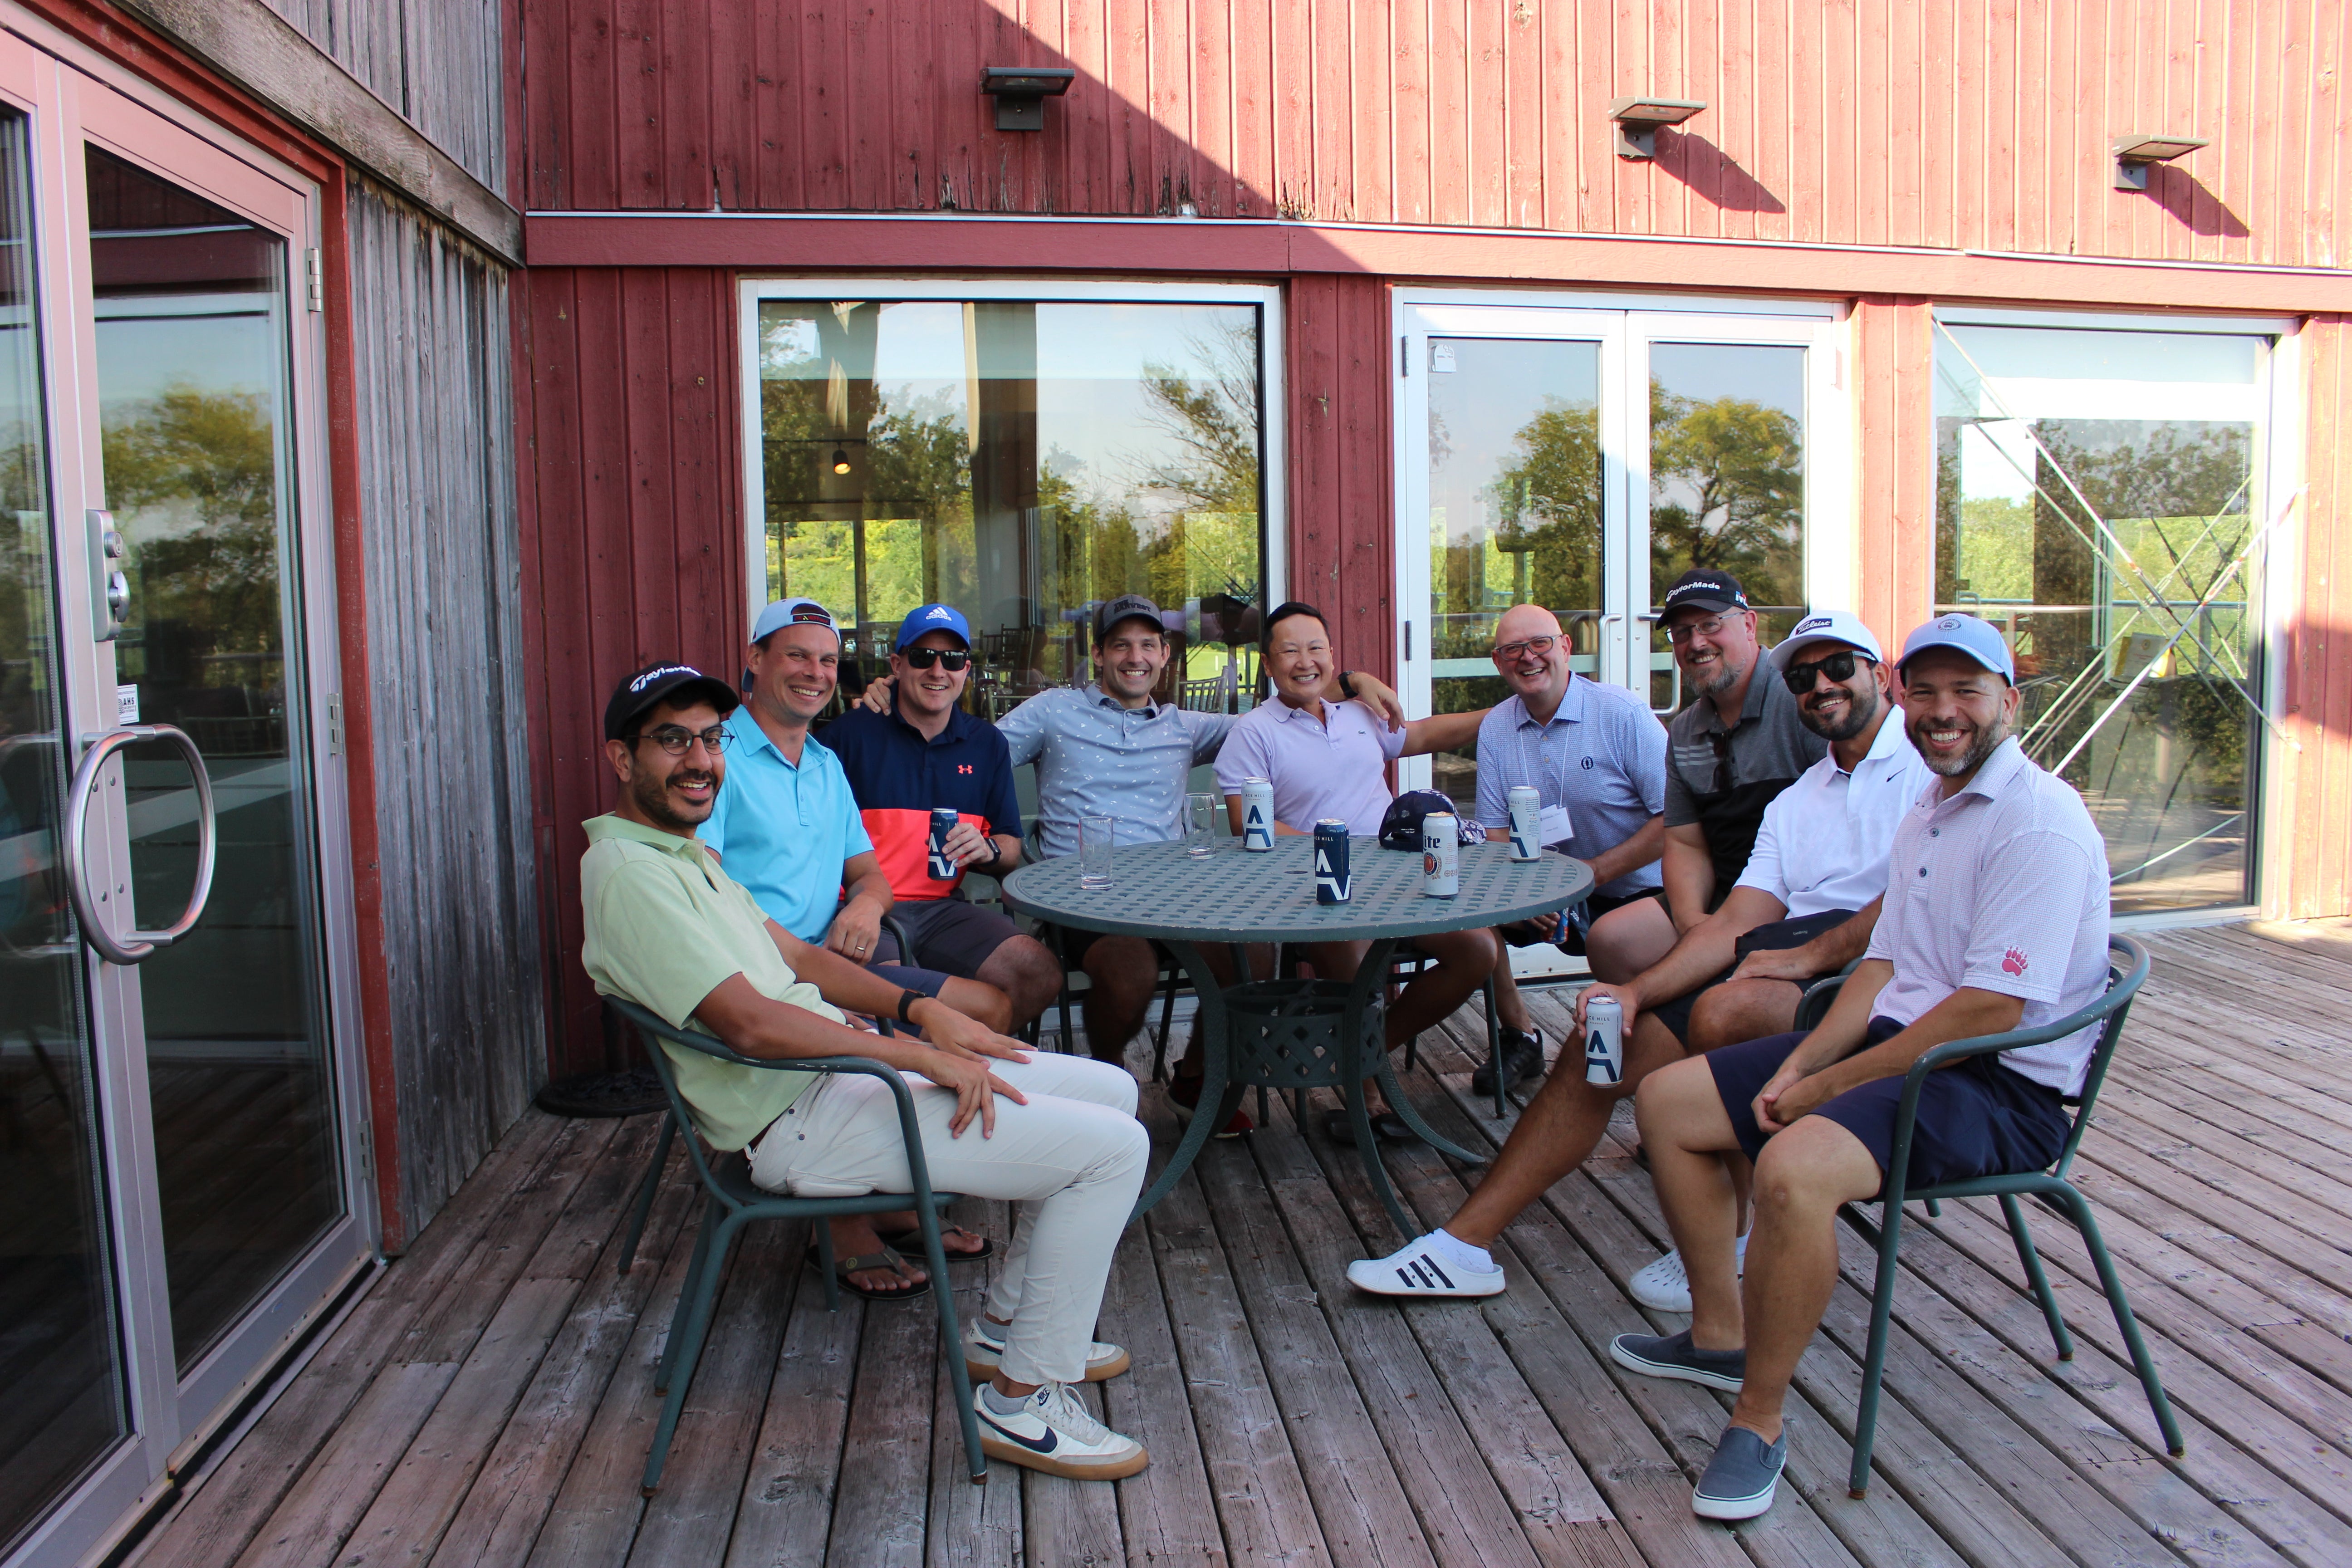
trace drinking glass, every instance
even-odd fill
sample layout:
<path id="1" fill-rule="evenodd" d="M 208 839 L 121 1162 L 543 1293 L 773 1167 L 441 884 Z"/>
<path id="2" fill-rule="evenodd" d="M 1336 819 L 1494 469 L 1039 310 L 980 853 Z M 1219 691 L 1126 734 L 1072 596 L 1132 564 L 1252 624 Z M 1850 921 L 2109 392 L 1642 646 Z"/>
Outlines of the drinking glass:
<path id="1" fill-rule="evenodd" d="M 1083 816 L 1080 825 L 1080 888 L 1088 890 L 1105 890 L 1112 886 L 1113 819 L 1106 816 Z"/>
<path id="2" fill-rule="evenodd" d="M 1206 858 L 1212 854 L 1215 832 L 1215 816 L 1222 804 L 1219 796 L 1210 794 L 1192 794 L 1185 797 L 1185 837 L 1188 857 L 1195 858 Z"/>

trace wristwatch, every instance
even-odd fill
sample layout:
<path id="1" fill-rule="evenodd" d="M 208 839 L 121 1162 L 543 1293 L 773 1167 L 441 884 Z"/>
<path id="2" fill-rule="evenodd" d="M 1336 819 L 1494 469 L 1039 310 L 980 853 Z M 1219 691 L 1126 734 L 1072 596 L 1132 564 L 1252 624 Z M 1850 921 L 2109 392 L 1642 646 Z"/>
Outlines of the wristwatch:
<path id="1" fill-rule="evenodd" d="M 1345 699 L 1353 700 L 1357 695 L 1352 679 L 1352 672 L 1342 668 L 1338 675 L 1338 684 Z"/>
<path id="2" fill-rule="evenodd" d="M 909 1008 L 917 1002 L 929 999 L 922 992 L 908 988 L 902 991 L 898 1008 L 898 1016 L 900 1022 L 914 1026 Z"/>

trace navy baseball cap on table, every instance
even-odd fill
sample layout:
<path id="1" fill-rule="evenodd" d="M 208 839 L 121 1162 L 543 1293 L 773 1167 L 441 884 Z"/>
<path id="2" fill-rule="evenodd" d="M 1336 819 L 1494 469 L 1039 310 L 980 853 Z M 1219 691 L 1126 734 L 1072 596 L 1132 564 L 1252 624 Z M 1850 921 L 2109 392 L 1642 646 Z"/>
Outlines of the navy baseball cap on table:
<path id="1" fill-rule="evenodd" d="M 1701 568 L 1685 572 L 1668 590 L 1660 604 L 1661 617 L 1685 606 L 1699 608 L 1717 613 L 1752 608 L 1738 577 L 1721 570 Z"/>
<path id="2" fill-rule="evenodd" d="M 1126 619 L 1144 619 L 1150 622 L 1154 629 L 1165 633 L 1166 626 L 1161 612 L 1155 603 L 1143 595 L 1130 594 L 1118 596 L 1105 603 L 1097 610 L 1094 620 L 1097 640 L 1106 639 L 1114 626 Z"/>
<path id="3" fill-rule="evenodd" d="M 1458 811 L 1454 802 L 1441 792 L 1425 789 L 1410 791 L 1392 799 L 1383 816 L 1377 838 L 1383 847 L 1418 852 L 1423 848 L 1423 819 L 1433 813 L 1455 815 L 1457 820 L 1456 839 L 1463 844 L 1485 843 L 1487 839 L 1484 826 Z"/>
<path id="4" fill-rule="evenodd" d="M 1933 618 L 1914 630 L 1906 639 L 1896 667 L 1898 672 L 1917 654 L 1932 647 L 1950 647 L 1967 656 L 1988 670 L 2001 676 L 2013 687 L 2016 679 L 2014 658 L 2009 645 L 1998 628 L 1979 617 L 1962 614 L 1948 614 Z"/>
<path id="5" fill-rule="evenodd" d="M 946 631 L 957 637 L 968 650 L 971 643 L 970 629 L 966 617 L 950 605 L 934 603 L 919 606 L 905 617 L 897 635 L 894 650 L 903 651 L 919 637 L 932 631 Z"/>
<path id="6" fill-rule="evenodd" d="M 688 665 L 672 661 L 656 661 L 624 679 L 612 692 L 604 717 L 604 736 L 609 740 L 627 740 L 636 721 L 656 705 L 698 698 L 709 701 L 722 718 L 731 714 L 740 703 L 736 692 L 725 682 Z"/>

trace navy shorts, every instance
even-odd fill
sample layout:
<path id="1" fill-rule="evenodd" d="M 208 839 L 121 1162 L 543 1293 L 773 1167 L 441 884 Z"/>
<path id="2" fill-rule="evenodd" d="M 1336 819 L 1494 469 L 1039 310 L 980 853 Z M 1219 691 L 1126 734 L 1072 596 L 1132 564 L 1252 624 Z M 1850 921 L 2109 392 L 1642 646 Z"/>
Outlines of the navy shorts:
<path id="1" fill-rule="evenodd" d="M 1908 1190 L 1994 1174 L 2021 1173 L 2044 1169 L 2058 1157 L 2072 1123 L 2058 1090 L 2035 1082 L 1986 1057 L 1971 1058 L 1929 1074 L 1918 1100 L 1906 1184 Z M 1806 1035 L 1789 1032 L 1721 1048 L 1705 1056 L 1741 1148 L 1753 1160 L 1768 1140 L 1754 1120 L 1752 1101 Z M 1906 1080 L 1894 1077 L 1875 1080 L 1832 1099 L 1814 1111 L 1847 1129 L 1867 1148 L 1884 1173 L 1891 1160 L 1894 1122 Z M 1904 1026 L 1879 1016 L 1869 1023 L 1865 1045 L 1874 1046 L 1899 1033 Z"/>

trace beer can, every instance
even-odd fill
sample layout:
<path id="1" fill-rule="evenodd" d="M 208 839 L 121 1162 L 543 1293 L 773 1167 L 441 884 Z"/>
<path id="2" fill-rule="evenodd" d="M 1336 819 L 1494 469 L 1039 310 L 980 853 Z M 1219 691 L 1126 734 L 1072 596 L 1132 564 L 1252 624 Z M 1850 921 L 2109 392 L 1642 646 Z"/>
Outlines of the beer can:
<path id="1" fill-rule="evenodd" d="M 959 813 L 951 808 L 935 807 L 930 810 L 928 837 L 929 877 L 936 881 L 954 881 L 959 875 L 960 867 L 946 850 L 946 837 L 959 821 Z"/>
<path id="2" fill-rule="evenodd" d="M 1449 898 L 1458 896 L 1460 886 L 1460 850 L 1457 818 L 1450 813 L 1431 813 L 1423 819 L 1423 896 Z"/>
<path id="3" fill-rule="evenodd" d="M 1351 888 L 1350 847 L 1348 824 L 1342 819 L 1319 819 L 1313 828 L 1314 868 L 1317 902 L 1324 906 L 1349 902 Z"/>
<path id="4" fill-rule="evenodd" d="M 1507 793 L 1507 820 L 1511 858 L 1516 861 L 1533 861 L 1540 856 L 1539 827 L 1541 814 L 1539 793 L 1534 785 L 1511 786 Z"/>
<path id="5" fill-rule="evenodd" d="M 1588 1083 L 1602 1085 L 1621 1083 L 1623 1070 L 1622 1007 L 1613 996 L 1595 995 L 1585 1002 L 1584 1012 L 1586 1071 Z"/>
<path id="6" fill-rule="evenodd" d="M 1243 846 L 1245 850 L 1255 852 L 1270 852 L 1275 847 L 1273 791 L 1270 782 L 1263 778 L 1248 778 L 1244 781 L 1241 793 L 1243 797 Z"/>

